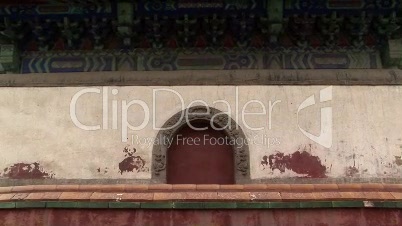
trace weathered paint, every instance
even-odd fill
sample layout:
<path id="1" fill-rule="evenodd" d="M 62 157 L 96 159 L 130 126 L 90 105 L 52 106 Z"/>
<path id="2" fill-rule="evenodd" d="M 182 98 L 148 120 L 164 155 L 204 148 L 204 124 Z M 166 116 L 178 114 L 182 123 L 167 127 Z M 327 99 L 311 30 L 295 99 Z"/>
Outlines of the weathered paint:
<path id="1" fill-rule="evenodd" d="M 304 175 L 308 178 L 326 178 L 326 166 L 322 165 L 321 160 L 317 156 L 313 156 L 309 153 L 304 150 L 303 152 L 297 151 L 295 153 L 288 155 L 284 155 L 286 154 L 280 152 L 269 156 L 264 156 L 261 164 L 264 166 L 268 166 L 273 171 L 278 170 L 283 174 L 286 170 L 290 170 L 300 175 Z"/>
<path id="2" fill-rule="evenodd" d="M 121 109 L 122 101 L 142 100 L 150 106 L 150 119 L 155 118 L 155 126 L 160 127 L 170 118 L 181 110 L 181 100 L 173 92 L 160 92 L 156 97 L 157 106 L 154 113 L 152 109 L 153 93 L 154 89 L 171 89 L 181 95 L 185 106 L 196 100 L 201 100 L 221 111 L 230 113 L 232 117 L 242 128 L 246 137 L 254 141 L 248 144 L 250 152 L 250 170 L 252 179 L 321 178 L 329 179 L 336 178 L 387 178 L 400 179 L 402 172 L 402 99 L 401 86 L 333 86 L 333 100 L 320 103 L 320 93 L 326 86 L 204 86 L 158 87 L 136 86 L 132 87 L 90 87 L 97 90 L 101 93 L 87 93 L 76 102 L 77 117 L 81 123 L 92 126 L 100 124 L 101 130 L 86 131 L 75 126 L 70 116 L 70 103 L 73 96 L 85 88 L 79 87 L 36 88 L 0 88 L 0 144 L 2 156 L 0 160 L 0 168 L 4 169 L 19 163 L 38 163 L 44 171 L 58 179 L 151 179 L 153 143 L 137 142 L 143 138 L 152 139 L 159 133 L 151 123 L 138 131 L 128 130 L 127 142 L 122 142 Z M 332 146 L 328 148 L 316 143 L 305 136 L 298 127 L 316 136 L 320 135 L 321 109 L 325 107 L 332 107 L 332 119 L 333 123 Z M 265 105 L 267 113 L 263 115 L 236 116 L 250 100 L 258 100 Z M 145 113 L 137 104 L 128 110 L 127 119 L 134 126 L 141 126 Z M 304 109 L 297 114 L 300 104 L 314 94 L 316 105 Z M 104 95 L 108 104 L 107 127 L 103 122 L 103 111 L 102 104 Z M 247 112 L 261 112 L 261 106 L 252 103 L 246 107 Z M 118 104 L 117 127 L 113 123 L 113 101 Z M 269 114 L 269 101 L 280 101 Z M 121 151 L 128 147 L 136 152 L 131 156 Z M 247 125 L 257 127 L 263 126 L 264 130 L 254 131 L 248 129 Z M 231 108 L 215 102 L 217 100 L 226 100 Z M 2 178 L 8 179 L 8 174 L 3 173 Z M 268 163 L 271 155 L 272 166 Z"/>
<path id="3" fill-rule="evenodd" d="M 53 178 L 55 175 L 46 171 L 42 168 L 38 162 L 33 162 L 35 163 L 17 163 L 11 166 L 7 167 L 3 170 L 2 177 L 8 178 L 11 179 L 40 179 Z"/>
<path id="4" fill-rule="evenodd" d="M 289 225 L 308 226 L 312 225 L 317 226 L 336 226 L 340 225 L 349 226 L 354 226 L 358 225 L 365 226 L 394 226 L 402 224 L 401 210 L 395 209 L 349 209 L 332 210 L 326 209 L 296 209 L 289 210 L 285 209 L 271 210 L 132 210 L 128 209 L 114 210 L 78 209 L 79 210 L 49 209 L 0 210 L 0 225 L 7 226 L 66 226 L 70 225 L 81 226 L 114 226 L 118 225 L 125 226 L 199 226 L 203 225 L 220 226 L 282 226 Z"/>
<path id="5" fill-rule="evenodd" d="M 133 171 L 139 172 L 142 170 L 143 170 L 145 164 L 145 160 L 144 160 L 139 156 L 131 156 L 126 158 L 121 162 L 119 164 L 119 169 L 121 174 L 123 174 L 125 172 L 135 172 Z"/>
<path id="6" fill-rule="evenodd" d="M 119 172 L 122 174 L 126 172 L 146 172 L 150 170 L 146 167 L 145 168 L 146 162 L 146 161 L 139 156 L 134 156 L 134 153 L 136 153 L 136 149 L 134 148 L 125 147 L 123 152 L 125 153 L 125 159 L 119 163 Z"/>

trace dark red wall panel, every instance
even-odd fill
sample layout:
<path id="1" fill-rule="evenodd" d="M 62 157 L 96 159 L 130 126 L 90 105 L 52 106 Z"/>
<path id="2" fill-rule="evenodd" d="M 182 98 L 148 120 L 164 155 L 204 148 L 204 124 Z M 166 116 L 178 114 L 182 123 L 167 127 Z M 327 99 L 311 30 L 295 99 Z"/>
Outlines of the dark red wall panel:
<path id="1" fill-rule="evenodd" d="M 0 225 L 25 226 L 101 226 L 162 226 L 201 225 L 228 226 L 288 226 L 292 225 L 303 226 L 359 226 L 365 225 L 380 226 L 387 226 L 402 225 L 402 219 L 401 210 L 393 209 L 369 209 L 301 209 L 251 210 L 141 210 L 112 210 L 78 209 L 74 210 L 54 209 L 9 210 L 0 210 Z"/>

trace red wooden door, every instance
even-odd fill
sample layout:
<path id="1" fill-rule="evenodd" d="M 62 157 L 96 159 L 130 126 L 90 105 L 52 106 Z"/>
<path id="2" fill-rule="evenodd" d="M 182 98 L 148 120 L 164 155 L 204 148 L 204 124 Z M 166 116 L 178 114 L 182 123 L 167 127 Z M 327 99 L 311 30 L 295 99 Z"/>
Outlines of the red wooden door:
<path id="1" fill-rule="evenodd" d="M 192 123 L 193 127 L 201 128 L 208 127 L 208 129 L 203 131 L 196 131 L 187 126 L 181 129 L 174 137 L 173 143 L 168 150 L 167 159 L 167 182 L 170 184 L 235 184 L 234 167 L 234 152 L 229 142 L 222 142 L 226 137 L 223 131 L 217 131 L 213 129 L 206 123 Z"/>

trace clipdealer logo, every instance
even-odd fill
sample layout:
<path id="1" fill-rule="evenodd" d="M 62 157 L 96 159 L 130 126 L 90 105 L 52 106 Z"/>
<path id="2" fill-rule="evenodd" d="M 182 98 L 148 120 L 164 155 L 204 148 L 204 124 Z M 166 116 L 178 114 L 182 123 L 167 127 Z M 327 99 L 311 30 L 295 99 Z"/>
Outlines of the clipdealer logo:
<path id="1" fill-rule="evenodd" d="M 297 117 L 298 127 L 301 132 L 307 137 L 314 142 L 323 146 L 327 148 L 331 148 L 333 139 L 333 124 L 332 107 L 321 108 L 320 129 L 320 135 L 316 136 L 308 132 L 300 127 L 299 114 L 302 110 L 312 106 L 316 104 L 315 95 L 312 95 L 303 102 L 302 102 L 297 111 Z M 320 91 L 320 103 L 332 101 L 333 95 L 333 87 L 331 86 Z"/>
<path id="2" fill-rule="evenodd" d="M 194 128 L 189 119 L 188 115 L 192 114 L 185 110 L 191 108 L 196 103 L 202 103 L 208 109 L 210 108 L 206 102 L 202 100 L 197 100 L 193 101 L 186 107 L 184 103 L 184 98 L 176 90 L 163 88 L 165 89 L 153 89 L 153 98 L 151 103 L 138 99 L 128 101 L 123 99 L 119 104 L 117 100 L 112 100 L 112 129 L 117 130 L 119 126 L 118 123 L 118 106 L 121 105 L 121 114 L 120 125 L 122 138 L 122 142 L 128 142 L 128 131 L 139 131 L 143 129 L 151 123 L 154 130 L 166 130 L 174 128 L 177 125 L 173 125 L 168 128 L 158 128 L 155 123 L 156 119 L 156 97 L 158 92 L 169 92 L 174 94 L 180 99 L 182 111 L 186 113 L 181 115 L 181 119 L 185 119 L 189 127 L 196 130 L 205 130 L 205 128 Z M 86 88 L 79 91 L 72 97 L 70 104 L 70 117 L 75 126 L 83 130 L 89 131 L 104 130 L 109 129 L 109 92 L 108 87 L 101 88 Z M 327 107 L 321 108 L 320 125 L 320 134 L 317 136 L 307 131 L 300 126 L 299 114 L 304 110 L 317 104 L 332 101 L 333 97 L 333 87 L 330 86 L 320 90 L 319 103 L 316 102 L 316 95 L 311 95 L 300 104 L 297 110 L 297 125 L 302 134 L 314 142 L 327 148 L 332 147 L 333 129 L 332 107 Z M 238 87 L 236 87 L 236 116 L 231 117 L 231 111 L 225 112 L 238 123 L 241 121 L 245 128 L 250 131 L 260 131 L 266 129 L 264 126 L 252 127 L 246 120 L 245 116 L 256 115 L 266 115 L 268 119 L 268 130 L 271 130 L 273 121 L 272 118 L 275 107 L 283 102 L 281 100 L 269 101 L 266 106 L 261 100 L 251 100 L 244 104 L 239 113 L 237 110 L 239 107 L 239 98 Z M 77 118 L 77 101 L 86 94 L 100 94 L 102 98 L 102 124 L 94 125 L 85 125 Z M 129 123 L 128 116 L 129 109 L 133 106 L 137 106 L 143 109 L 144 117 L 140 125 L 134 126 Z M 262 110 L 258 113 L 251 113 L 246 110 L 252 104 L 256 104 L 260 106 Z M 228 109 L 232 109 L 231 104 L 224 100 L 218 100 L 213 103 L 227 104 Z M 115 96 L 120 92 L 114 88 L 110 93 Z M 216 129 L 213 124 L 211 120 L 211 127 Z M 151 120 L 151 110 L 152 108 L 152 123 Z M 152 104 L 151 108 L 148 104 Z M 219 114 L 223 114 L 221 111 Z M 226 125 L 229 127 L 232 125 Z"/>

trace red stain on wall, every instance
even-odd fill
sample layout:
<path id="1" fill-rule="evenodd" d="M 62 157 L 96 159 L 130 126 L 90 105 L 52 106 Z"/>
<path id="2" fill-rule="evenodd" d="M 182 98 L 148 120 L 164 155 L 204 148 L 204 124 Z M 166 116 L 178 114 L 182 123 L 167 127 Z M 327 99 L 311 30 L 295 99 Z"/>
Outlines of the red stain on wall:
<path id="1" fill-rule="evenodd" d="M 326 167 L 322 164 L 320 159 L 316 156 L 313 156 L 309 153 L 305 151 L 296 151 L 295 153 L 288 155 L 284 155 L 286 154 L 280 152 L 274 155 L 264 156 L 261 162 L 262 166 L 269 166 L 272 171 L 276 170 L 276 169 L 283 173 L 287 170 L 291 170 L 297 174 L 308 175 L 304 177 L 311 178 L 326 178 Z"/>
<path id="2" fill-rule="evenodd" d="M 134 169 L 137 173 L 138 172 L 142 171 L 145 165 L 145 160 L 144 160 L 139 156 L 132 156 L 126 158 L 121 162 L 119 164 L 120 173 L 122 174 L 125 172 L 134 172 Z"/>
<path id="3" fill-rule="evenodd" d="M 52 173 L 47 172 L 42 168 L 38 162 L 37 162 L 29 164 L 25 163 L 17 163 L 11 166 L 4 169 L 3 172 L 2 176 L 11 179 L 40 179 L 53 178 L 54 174 Z"/>
<path id="4" fill-rule="evenodd" d="M 131 149 L 127 147 L 125 147 L 123 151 L 125 153 L 125 157 L 126 157 L 123 161 L 119 163 L 119 171 L 122 175 L 125 172 L 135 172 L 133 171 L 140 172 L 145 172 L 149 170 L 145 167 L 146 161 L 139 156 L 134 156 L 134 153 L 136 153 L 136 149 L 135 148 Z"/>

